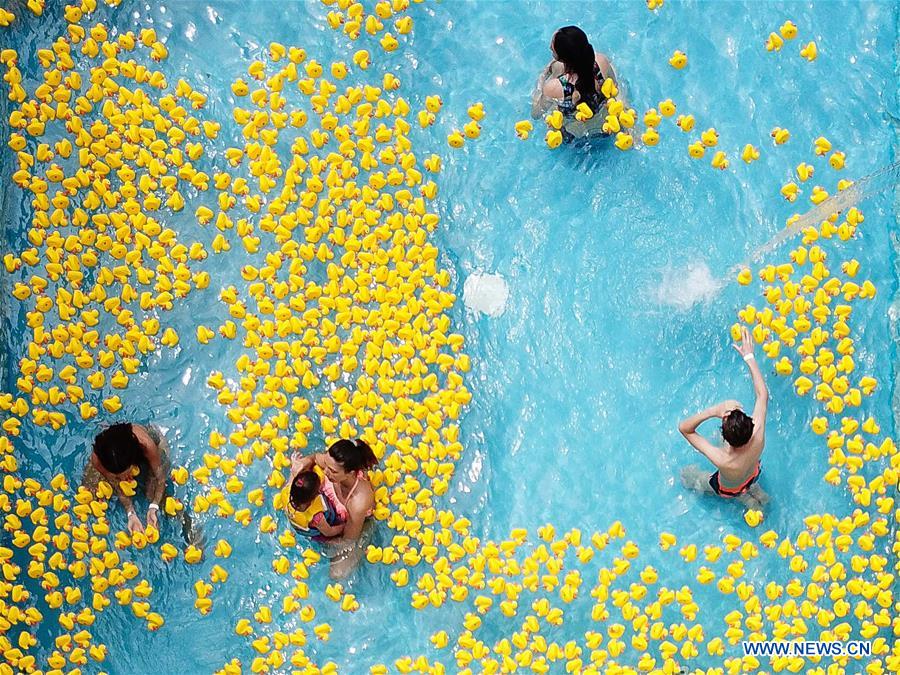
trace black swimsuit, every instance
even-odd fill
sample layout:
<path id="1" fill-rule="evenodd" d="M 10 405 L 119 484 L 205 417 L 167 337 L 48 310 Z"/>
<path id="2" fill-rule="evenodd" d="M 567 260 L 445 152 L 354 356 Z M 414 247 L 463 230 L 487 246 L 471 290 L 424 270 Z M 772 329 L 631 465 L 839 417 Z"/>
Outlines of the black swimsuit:
<path id="1" fill-rule="evenodd" d="M 564 96 L 562 101 L 558 103 L 558 108 L 566 118 L 574 116 L 577 105 L 573 100 L 573 95 L 576 90 L 575 84 L 570 83 L 564 73 L 558 78 L 562 87 Z M 595 91 L 586 102 L 591 111 L 596 113 L 607 99 L 602 93 Z M 601 84 L 605 78 L 600 74 L 600 66 L 595 61 L 594 68 L 594 81 Z"/>

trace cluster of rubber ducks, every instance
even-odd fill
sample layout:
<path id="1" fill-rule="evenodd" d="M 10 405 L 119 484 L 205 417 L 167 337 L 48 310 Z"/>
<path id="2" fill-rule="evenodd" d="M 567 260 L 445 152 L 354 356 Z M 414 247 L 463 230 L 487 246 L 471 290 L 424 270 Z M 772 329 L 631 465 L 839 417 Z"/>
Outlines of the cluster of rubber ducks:
<path id="1" fill-rule="evenodd" d="M 327 23 L 331 29 L 342 32 L 352 40 L 358 40 L 361 35 L 376 36 L 382 33 L 386 27 L 386 22 L 393 20 L 391 24 L 398 35 L 407 35 L 412 31 L 414 23 L 411 16 L 403 14 L 410 6 L 410 2 L 419 4 L 424 0 L 383 0 L 376 2 L 369 12 L 364 3 L 357 0 L 321 0 L 322 4 L 331 9 L 326 16 Z M 388 31 L 380 37 L 379 42 L 384 51 L 389 53 L 395 51 L 400 45 L 398 38 Z"/>
<path id="2" fill-rule="evenodd" d="M 94 6 L 87 2 L 66 12 L 71 40 L 40 52 L 50 102 L 20 101 L 14 135 L 37 137 L 77 82 L 72 45 L 106 60 L 83 95 L 104 116 L 87 125 L 89 107 L 74 100 L 70 145 L 17 152 L 20 186 L 33 192 L 39 207 L 28 239 L 35 248 L 3 261 L 10 273 L 43 264 L 47 279 L 20 282 L 35 303 L 32 347 L 22 363 L 21 396 L 0 395 L 6 435 L 15 436 L 29 411 L 36 423 L 63 424 L 53 406 L 92 405 L 89 392 L 106 386 L 89 368 L 121 366 L 107 384 L 124 392 L 139 356 L 180 341 L 152 315 L 185 294 L 210 285 L 209 275 L 186 267 L 206 256 L 202 245 L 182 245 L 151 213 L 182 209 L 207 189 L 216 199 L 193 210 L 199 225 L 214 227 L 213 254 L 226 254 L 238 240 L 249 261 L 240 270 L 241 282 L 218 291 L 227 316 L 219 326 L 197 326 L 196 341 L 240 340 L 244 348 L 231 373 L 213 370 L 206 380 L 233 429 L 210 432 L 210 450 L 196 467 L 176 466 L 171 473 L 178 494 L 163 505 L 170 516 L 183 509 L 228 518 L 272 538 L 284 549 L 271 562 L 288 592 L 236 621 L 233 629 L 255 652 L 250 664 L 229 660 L 220 673 L 276 672 L 289 665 L 310 672 L 337 672 L 336 663 L 316 664 L 308 640 L 328 641 L 335 629 L 317 616 L 316 603 L 329 602 L 352 614 L 364 600 L 335 583 L 316 599 L 306 582 L 321 559 L 313 550 L 295 554 L 296 536 L 280 517 L 290 452 L 308 447 L 310 434 L 365 438 L 382 460 L 371 478 L 376 491 L 376 517 L 393 532 L 387 545 L 367 548 L 367 563 L 389 565 L 391 581 L 423 612 L 454 603 L 467 607 L 457 628 L 434 632 L 430 642 L 462 671 L 605 672 L 676 672 L 694 659 L 721 658 L 743 639 L 861 637 L 873 640 L 872 674 L 896 669 L 898 657 L 889 651 L 894 578 L 886 555 L 897 510 L 888 490 L 897 483 L 896 448 L 862 404 L 879 383 L 856 372 L 849 320 L 855 300 L 875 297 L 871 281 L 857 282 L 858 261 L 843 262 L 841 279 L 827 269 L 826 239 L 850 239 L 864 218 L 856 209 L 806 230 L 789 263 L 762 267 L 764 309 L 746 306 L 739 315 L 783 376 L 803 373 L 794 383 L 799 395 L 813 392 L 823 409 L 812 430 L 826 436 L 833 467 L 824 480 L 849 486 L 858 507 L 851 515 L 812 514 L 798 536 L 726 534 L 720 543 L 684 541 L 662 532 L 657 551 L 642 551 L 618 521 L 604 531 L 514 530 L 505 541 L 480 540 L 467 519 L 441 504 L 463 451 L 457 421 L 470 396 L 463 380 L 471 365 L 446 313 L 456 300 L 430 237 L 441 222 L 432 205 L 443 160 L 433 153 L 419 162 L 408 134 L 414 120 L 423 128 L 434 124 L 443 102 L 430 95 L 419 112 L 398 93 L 403 83 L 389 72 L 373 85 L 336 84 L 372 67 L 373 57 L 363 48 L 347 63 L 319 64 L 302 49 L 274 43 L 232 86 L 243 144 L 222 149 L 228 167 L 207 176 L 192 166 L 206 151 L 196 140 L 215 143 L 221 127 L 186 113 L 203 107 L 206 97 L 182 81 L 170 95 L 163 74 L 116 57 L 142 44 L 152 60 L 167 57 L 153 30 L 121 34 L 111 43 L 104 27 L 80 28 Z M 216 587 L 227 582 L 231 543 L 219 538 L 209 556 L 196 546 L 175 547 L 151 528 L 144 534 L 112 533 L 106 513 L 107 488 L 95 499 L 57 475 L 46 488 L 21 473 L 10 439 L 0 435 L 1 509 L 13 545 L 0 548 L 2 655 L 16 670 L 59 672 L 106 658 L 106 647 L 92 642 L 89 626 L 113 600 L 155 631 L 165 620 L 151 605 L 153 589 L 137 567 L 152 546 L 164 562 L 184 561 L 204 574 L 193 583 L 195 609 L 203 616 L 212 611 Z M 327 0 L 329 26 L 352 37 L 378 34 L 389 19 L 400 36 L 412 29 L 407 0 L 377 3 L 370 15 L 358 1 Z M 42 649 L 31 629 L 47 618 L 38 610 L 24 577 L 37 581 L 64 632 Z M 372 666 L 370 672 L 445 672 L 446 664 L 423 655 Z M 674 552 L 695 581 L 673 583 L 640 557 L 664 560 Z M 51 183 L 97 202 L 90 218 L 47 194 Z M 793 579 L 759 586 L 747 580 L 753 567 L 779 564 Z M 476 102 L 459 137 L 477 139 L 487 111 Z M 669 99 L 643 116 L 649 132 L 677 111 Z M 636 112 L 619 105 L 604 122 L 612 128 L 633 128 Z M 724 659 L 725 672 L 749 672 L 763 666 L 751 656 Z M 142 300 L 130 283 L 153 285 L 140 319 L 122 304 Z M 262 484 L 248 484 L 246 468 L 261 460 L 273 467 Z M 151 93 L 111 90 L 114 76 L 150 85 Z M 80 166 L 72 175 L 51 162 L 77 147 Z M 724 602 L 731 608 L 723 629 L 701 621 Z M 567 616 L 588 616 L 597 624 L 588 632 L 566 630 Z M 514 626 L 501 640 L 478 637 L 486 623 Z M 798 672 L 809 665 L 797 657 L 783 657 L 772 667 Z M 745 513 L 746 526 L 757 529 L 765 519 L 759 511 Z M 796 168 L 801 184 L 813 176 L 814 167 L 804 163 Z M 698 142 L 715 148 L 719 134 L 709 128 Z M 304 625 L 284 633 L 278 625 L 293 615 Z M 111 414 L 122 404 L 118 394 L 102 401 Z M 53 328 L 42 323 L 55 305 L 60 321 Z M 825 138 L 815 141 L 819 158 L 832 151 Z M 380 38 L 384 52 L 398 48 L 392 35 Z M 675 119 L 684 132 L 693 130 L 693 117 Z M 112 189 L 111 170 L 130 187 Z M 16 57 L 5 50 L 0 62 L 15 68 Z M 56 234 L 60 228 L 73 225 L 74 240 Z M 774 143 L 788 142 L 788 132 L 774 130 Z M 90 294 L 79 289 L 92 276 L 97 279 Z M 134 139 L 116 125 L 133 122 Z M 64 354 L 74 365 L 51 368 Z M 531 131 L 530 122 L 515 128 L 525 138 Z M 120 262 L 100 265 L 101 252 Z M 718 595 L 695 592 L 708 584 Z M 119 132 L 122 150 L 109 144 Z M 52 163 L 38 176 L 35 165 Z"/>
<path id="3" fill-rule="evenodd" d="M 29 398 L 33 422 L 59 429 L 66 423 L 66 414 L 53 408 L 74 405 L 83 421 L 95 417 L 101 405 L 110 415 L 122 409 L 121 397 L 114 392 L 98 402 L 85 391 L 124 390 L 145 356 L 162 347 L 175 348 L 180 341 L 176 330 L 161 323 L 159 315 L 210 283 L 210 273 L 190 269 L 208 256 L 202 243 L 181 244 L 175 231 L 161 223 L 162 210 L 180 211 L 190 196 L 209 188 L 209 177 L 194 165 L 205 153 L 200 139 L 216 137 L 218 124 L 196 118 L 189 110 L 202 110 L 207 98 L 180 79 L 173 93 L 155 98 L 150 92 L 168 87 L 163 74 L 127 58 L 137 47 L 147 48 L 152 59 L 164 58 L 164 48 L 153 29 L 120 33 L 114 39 L 101 23 L 86 29 L 76 22 L 94 10 L 95 2 L 67 12 L 68 35 L 36 53 L 45 75 L 31 98 L 20 97 L 8 120 L 12 132 L 8 144 L 17 160 L 12 182 L 32 194 L 32 224 L 26 235 L 30 248 L 3 256 L 5 272 L 19 276 L 10 293 L 27 307 L 25 318 L 32 337 L 20 362 L 17 389 Z M 0 56 L 9 73 L 16 72 L 17 53 L 7 48 Z M 84 70 L 74 67 L 78 54 L 97 63 Z M 43 137 L 52 133 L 59 140 L 45 143 Z"/>
<path id="4" fill-rule="evenodd" d="M 791 41 L 797 38 L 799 33 L 798 28 L 793 21 L 788 20 L 781 25 L 778 32 L 771 32 L 764 43 L 767 51 L 772 52 L 777 52 L 781 50 L 786 41 Z M 802 46 L 799 51 L 800 56 L 810 62 L 814 61 L 818 55 L 818 49 L 815 41 L 810 41 Z"/>

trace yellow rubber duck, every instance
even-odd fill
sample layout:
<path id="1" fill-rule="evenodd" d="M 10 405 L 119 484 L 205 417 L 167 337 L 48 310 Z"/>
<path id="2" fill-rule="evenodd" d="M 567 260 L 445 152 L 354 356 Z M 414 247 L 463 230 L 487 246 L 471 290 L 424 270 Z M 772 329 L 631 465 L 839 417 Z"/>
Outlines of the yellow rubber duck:
<path id="1" fill-rule="evenodd" d="M 651 126 L 644 131 L 641 136 L 642 143 L 647 146 L 656 146 L 659 142 L 660 138 L 658 133 L 655 128 Z"/>
<path id="2" fill-rule="evenodd" d="M 796 173 L 798 178 L 801 182 L 805 182 L 811 178 L 814 174 L 814 167 L 802 161 L 796 168 Z"/>
<path id="3" fill-rule="evenodd" d="M 820 136 L 814 140 L 814 151 L 816 155 L 821 156 L 828 154 L 832 148 L 830 141 L 824 137 Z"/>
<path id="4" fill-rule="evenodd" d="M 447 141 L 450 147 L 458 149 L 462 147 L 465 143 L 465 139 L 462 133 L 460 133 L 457 129 L 448 136 Z"/>
<path id="5" fill-rule="evenodd" d="M 781 25 L 779 29 L 781 36 L 786 40 L 792 40 L 796 38 L 798 33 L 797 27 L 792 21 L 788 20 Z"/>
<path id="6" fill-rule="evenodd" d="M 707 147 L 714 147 L 718 144 L 718 140 L 719 136 L 717 131 L 713 128 L 709 128 L 701 133 L 701 142 Z"/>
<path id="7" fill-rule="evenodd" d="M 654 107 L 646 111 L 643 117 L 643 121 L 646 126 L 654 128 L 659 126 L 660 122 L 661 124 L 662 117 Z"/>
<path id="8" fill-rule="evenodd" d="M 481 132 L 481 129 L 477 122 L 473 120 L 467 123 L 463 127 L 463 131 L 466 137 L 470 139 L 475 139 L 479 137 Z"/>
<path id="9" fill-rule="evenodd" d="M 515 132 L 518 138 L 525 140 L 529 137 L 530 134 L 533 129 L 533 125 L 530 120 L 521 120 L 515 124 Z"/>
<path id="10" fill-rule="evenodd" d="M 765 46 L 767 51 L 771 52 L 776 51 L 780 51 L 784 43 L 782 37 L 772 31 L 769 35 L 765 42 Z"/>
<path id="11" fill-rule="evenodd" d="M 722 170 L 728 169 L 729 163 L 726 155 L 724 151 L 717 151 L 713 157 L 711 164 L 713 167 Z"/>
<path id="12" fill-rule="evenodd" d="M 664 117 L 672 117 L 676 112 L 676 106 L 671 99 L 667 99 L 659 103 L 658 107 L 660 114 Z"/>
<path id="13" fill-rule="evenodd" d="M 706 147 L 700 141 L 696 141 L 688 146 L 688 150 L 689 156 L 695 159 L 701 158 L 705 155 L 706 151 Z"/>
<path id="14" fill-rule="evenodd" d="M 592 118 L 594 113 L 586 103 L 582 102 L 576 106 L 575 118 L 579 121 L 583 122 L 588 120 Z"/>
<path id="15" fill-rule="evenodd" d="M 799 194 L 799 187 L 796 183 L 790 182 L 784 185 L 783 185 L 780 191 L 782 195 L 786 200 L 790 202 L 794 202 L 797 198 Z"/>
<path id="16" fill-rule="evenodd" d="M 682 131 L 686 133 L 694 129 L 695 122 L 693 115 L 680 115 L 676 120 L 676 124 Z"/>
<path id="17" fill-rule="evenodd" d="M 395 37 L 390 33 L 386 33 L 379 41 L 380 44 L 384 50 L 384 51 L 389 53 L 395 51 L 399 47 L 399 43 Z"/>
<path id="18" fill-rule="evenodd" d="M 751 527 L 757 527 L 761 523 L 763 519 L 763 515 L 761 511 L 752 509 L 748 509 L 744 515 L 744 519 L 747 524 Z"/>
<path id="19" fill-rule="evenodd" d="M 676 50 L 670 58 L 669 63 L 672 67 L 679 70 L 683 69 L 687 65 L 688 61 L 687 55 L 683 51 Z"/>
<path id="20" fill-rule="evenodd" d="M 844 152 L 839 151 L 835 151 L 829 159 L 829 163 L 833 169 L 838 170 L 843 169 L 845 165 L 845 161 L 846 157 Z"/>
<path id="21" fill-rule="evenodd" d="M 620 150 L 624 151 L 632 148 L 634 140 L 630 134 L 624 132 L 620 132 L 616 134 L 615 141 L 615 146 Z M 561 133 L 559 132 L 552 132 L 555 133 Z"/>
<path id="22" fill-rule="evenodd" d="M 563 140 L 561 131 L 554 129 L 549 129 L 546 134 L 545 141 L 547 145 L 550 149 L 554 149 L 558 147 L 562 144 Z"/>
<path id="23" fill-rule="evenodd" d="M 800 55 L 807 60 L 811 62 L 815 60 L 818 56 L 817 47 L 815 41 L 811 41 L 801 48 Z"/>
<path id="24" fill-rule="evenodd" d="M 770 134 L 774 141 L 776 145 L 781 145 L 786 144 L 790 137 L 790 132 L 786 129 L 775 127 Z"/>

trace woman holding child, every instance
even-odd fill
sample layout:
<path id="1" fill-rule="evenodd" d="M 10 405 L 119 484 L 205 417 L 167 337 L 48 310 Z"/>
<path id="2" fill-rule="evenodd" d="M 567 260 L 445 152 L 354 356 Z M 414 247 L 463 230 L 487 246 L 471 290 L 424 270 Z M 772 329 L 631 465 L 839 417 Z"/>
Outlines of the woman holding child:
<path id="1" fill-rule="evenodd" d="M 366 472 L 377 464 L 377 458 L 369 445 L 361 440 L 341 439 L 330 446 L 326 452 L 304 457 L 295 456 L 292 461 L 289 500 L 286 508 L 288 516 L 298 533 L 328 545 L 331 562 L 331 577 L 344 578 L 357 566 L 365 547 L 364 536 L 366 519 L 372 515 L 375 503 L 373 489 Z"/>

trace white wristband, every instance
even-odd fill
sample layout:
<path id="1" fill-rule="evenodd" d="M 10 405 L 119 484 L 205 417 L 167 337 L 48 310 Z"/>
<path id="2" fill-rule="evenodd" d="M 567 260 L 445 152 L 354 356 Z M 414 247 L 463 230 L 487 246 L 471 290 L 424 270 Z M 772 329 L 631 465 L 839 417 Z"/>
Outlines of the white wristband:
<path id="1" fill-rule="evenodd" d="M 743 355 L 743 359 L 747 362 L 748 362 L 755 359 L 755 357 L 753 353 L 750 353 Z"/>
<path id="2" fill-rule="evenodd" d="M 155 503 L 150 503 L 148 508 L 148 512 L 154 510 L 159 511 L 159 505 Z"/>
<path id="3" fill-rule="evenodd" d="M 136 516 L 136 513 L 134 509 L 131 509 L 126 512 L 127 518 L 129 518 L 132 516 Z"/>

